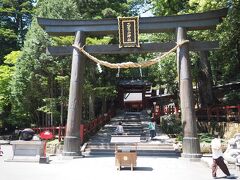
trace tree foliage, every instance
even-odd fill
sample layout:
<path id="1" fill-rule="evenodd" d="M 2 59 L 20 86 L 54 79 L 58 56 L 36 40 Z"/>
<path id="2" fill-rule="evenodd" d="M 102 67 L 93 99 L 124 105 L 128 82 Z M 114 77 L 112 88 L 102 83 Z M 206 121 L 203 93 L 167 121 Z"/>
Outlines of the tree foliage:
<path id="1" fill-rule="evenodd" d="M 18 57 L 19 57 L 21 52 L 19 51 L 12 51 L 11 53 L 5 56 L 5 58 L 4 62 L 0 67 L 0 111 L 0 128 L 3 126 L 7 126 L 7 124 L 12 124 L 7 121 L 10 121 L 12 119 L 10 118 L 12 106 L 13 103 L 11 93 L 11 84 L 15 70 L 15 66 L 14 66 Z"/>
<path id="2" fill-rule="evenodd" d="M 230 8 L 227 16 L 220 25 L 218 25 L 216 31 L 205 30 L 188 32 L 188 37 L 190 40 L 215 41 L 219 41 L 220 45 L 220 49 L 211 52 L 209 58 L 212 71 L 213 81 L 213 85 L 224 84 L 233 81 L 239 81 L 240 77 L 239 61 L 240 57 L 239 44 L 240 35 L 239 24 L 239 9 L 240 7 L 239 0 L 235 0 L 231 1 L 223 0 L 218 1 L 216 0 L 200 0 L 180 1 L 150 0 L 149 2 L 152 7 L 153 14 L 158 15 L 173 15 L 189 13 L 196 13 L 223 8 Z M 199 59 L 199 53 L 192 53 L 191 57 L 192 71 L 194 84 L 197 84 L 199 79 L 198 75 L 199 67 L 197 66 Z M 165 75 L 161 80 L 166 77 Z M 162 83 L 160 80 L 158 83 Z M 169 85 L 169 82 L 165 83 Z M 168 35 L 163 35 L 166 37 Z"/>
<path id="3" fill-rule="evenodd" d="M 61 87 L 66 89 L 65 84 L 61 81 L 59 76 L 63 77 L 69 74 L 69 58 L 53 58 L 45 53 L 47 47 L 53 44 L 63 43 L 67 39 L 63 38 L 56 39 L 59 41 L 50 40 L 50 38 L 42 29 L 38 24 L 36 20 L 33 20 L 31 27 L 28 32 L 22 53 L 22 55 L 19 59 L 16 65 L 16 71 L 13 83 L 13 88 L 12 95 L 15 100 L 14 107 L 14 111 L 25 114 L 29 117 L 29 122 L 40 125 L 49 125 L 53 124 L 54 115 L 58 116 L 57 105 L 60 101 L 58 96 L 61 94 L 58 88 Z M 61 18 L 67 17 L 72 19 L 77 18 L 78 14 L 72 12 L 75 3 L 72 1 L 58 1 L 58 5 L 54 0 L 50 1 L 40 1 L 35 15 L 50 18 L 56 17 Z M 56 7 L 55 11 L 52 10 L 53 7 Z M 60 98 L 63 102 L 63 97 Z M 69 15 L 68 17 L 65 13 Z"/>
<path id="4" fill-rule="evenodd" d="M 12 51 L 11 53 L 5 56 L 4 64 L 0 66 L 0 104 L 0 112 L 1 112 L 8 107 L 8 106 L 11 102 L 11 84 L 10 84 L 14 73 L 15 71 L 15 66 L 14 66 L 18 57 L 20 56 L 20 51 Z"/>
<path id="5" fill-rule="evenodd" d="M 2 58 L 7 54 L 14 50 L 18 50 L 21 46 L 22 47 L 25 35 L 30 24 L 33 11 L 33 6 L 34 0 L 2 0 L 0 3 L 0 46 L 1 50 L 0 55 L 0 65 L 2 60 Z"/>
<path id="6" fill-rule="evenodd" d="M 65 114 L 65 120 L 66 118 L 67 105 L 71 57 L 60 57 L 56 58 L 45 54 L 45 47 L 52 45 L 70 45 L 73 41 L 73 37 L 54 37 L 50 38 L 37 24 L 36 20 L 33 20 L 31 27 L 28 31 L 22 52 L 22 54 L 16 65 L 16 71 L 14 75 L 12 94 L 14 100 L 13 113 L 26 114 L 29 118 L 29 122 L 40 125 L 51 125 L 59 123 L 59 115 Z M 88 17 L 90 18 L 109 17 L 110 10 L 116 11 L 116 15 L 120 15 L 120 10 L 124 10 L 126 4 L 112 1 L 109 7 L 109 3 L 94 1 L 90 3 L 79 3 L 78 1 L 70 0 L 62 0 L 58 1 L 50 0 L 40 0 L 37 5 L 36 16 L 48 18 L 71 19 L 80 19 Z M 103 76 L 96 79 L 91 78 L 92 72 L 95 73 L 95 69 L 92 63 L 87 61 L 90 66 L 86 68 L 86 77 L 85 82 L 93 87 L 93 93 L 100 97 L 112 96 L 114 94 L 113 90 L 101 91 L 98 89 L 108 89 L 109 83 L 106 83 L 105 78 L 110 77 L 110 73 L 106 71 Z M 86 39 L 88 44 L 104 44 L 108 43 L 113 39 L 110 37 L 101 37 L 91 38 Z M 89 15 L 94 5 L 104 7 L 102 8 L 94 9 L 95 16 Z M 85 94 L 84 97 L 87 97 L 87 88 L 86 84 L 84 90 Z M 84 6 L 84 8 L 79 11 L 79 6 Z M 87 15 L 82 12 L 86 10 Z M 88 72 L 88 69 L 94 69 Z"/>

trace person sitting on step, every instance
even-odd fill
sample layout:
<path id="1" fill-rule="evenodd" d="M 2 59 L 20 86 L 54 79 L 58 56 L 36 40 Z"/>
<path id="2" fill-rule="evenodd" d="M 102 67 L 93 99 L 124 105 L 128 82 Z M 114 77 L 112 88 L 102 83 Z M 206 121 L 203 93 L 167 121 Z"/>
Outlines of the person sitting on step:
<path id="1" fill-rule="evenodd" d="M 123 135 L 124 131 L 122 124 L 122 122 L 119 122 L 119 123 L 116 128 L 115 131 L 116 134 L 119 135 Z"/>

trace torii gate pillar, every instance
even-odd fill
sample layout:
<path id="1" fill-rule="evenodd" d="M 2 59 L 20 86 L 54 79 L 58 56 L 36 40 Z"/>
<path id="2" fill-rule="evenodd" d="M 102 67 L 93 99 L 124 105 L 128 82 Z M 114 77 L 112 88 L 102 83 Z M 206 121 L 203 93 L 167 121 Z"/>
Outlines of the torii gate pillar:
<path id="1" fill-rule="evenodd" d="M 179 71 L 180 85 L 180 90 L 181 112 L 181 116 L 183 128 L 183 150 L 182 157 L 191 158 L 199 158 L 202 156 L 200 152 L 200 145 L 198 137 L 197 138 L 196 117 L 194 107 L 193 99 L 192 80 L 190 68 L 189 50 L 189 46 L 187 42 L 177 49 L 177 60 L 179 67 L 178 66 Z M 186 40 L 186 29 L 182 27 L 178 27 L 177 30 L 177 42 L 179 43 L 182 41 Z"/>
<path id="2" fill-rule="evenodd" d="M 64 138 L 64 142 L 63 155 L 66 156 L 79 156 L 81 155 L 80 148 L 80 121 L 82 118 L 82 96 L 83 82 L 83 78 L 85 66 L 85 56 L 83 55 L 78 51 L 74 49 L 73 48 L 72 65 L 71 73 L 70 88 L 69 95 L 68 114 L 67 118 L 66 135 Z M 76 32 L 75 38 L 74 45 L 78 45 L 82 46 L 85 43 L 85 39 L 84 32 L 78 31 Z"/>

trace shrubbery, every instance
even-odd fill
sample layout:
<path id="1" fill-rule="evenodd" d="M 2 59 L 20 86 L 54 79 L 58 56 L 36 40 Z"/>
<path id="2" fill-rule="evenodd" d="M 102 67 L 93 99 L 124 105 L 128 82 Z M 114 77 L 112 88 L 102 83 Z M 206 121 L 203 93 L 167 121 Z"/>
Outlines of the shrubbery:
<path id="1" fill-rule="evenodd" d="M 169 115 L 161 116 L 160 121 L 160 125 L 164 133 L 169 134 L 181 134 L 182 132 L 182 124 L 180 118 L 179 118 L 174 114 Z"/>

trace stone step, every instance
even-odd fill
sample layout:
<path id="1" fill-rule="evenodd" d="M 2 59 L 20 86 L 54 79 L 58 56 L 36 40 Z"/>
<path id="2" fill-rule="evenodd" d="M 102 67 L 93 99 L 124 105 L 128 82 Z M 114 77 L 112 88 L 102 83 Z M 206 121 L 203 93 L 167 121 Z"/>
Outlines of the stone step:
<path id="1" fill-rule="evenodd" d="M 136 146 L 132 147 L 132 149 L 137 149 L 137 154 L 140 156 L 178 156 L 179 153 L 176 151 L 172 142 L 171 143 L 162 139 L 150 141 L 148 141 L 149 135 L 148 122 L 150 121 L 149 117 L 138 112 L 128 112 L 122 115 L 118 115 L 112 118 L 111 121 L 98 131 L 95 135 L 90 138 L 88 143 L 84 147 L 82 150 L 83 155 L 96 156 L 114 156 L 115 150 L 115 144 L 111 143 L 111 135 L 113 134 L 119 121 L 123 122 L 123 127 L 125 132 L 129 135 L 140 135 L 140 143 Z M 126 144 L 122 144 L 123 148 L 126 147 Z M 156 134 L 161 134 L 158 130 Z M 117 147 L 121 146 L 121 144 L 118 144 Z"/>
<path id="2" fill-rule="evenodd" d="M 130 131 L 139 132 L 147 132 L 150 130 L 146 129 L 140 129 L 132 128 L 134 129 L 128 128 L 124 128 L 124 131 L 128 131 L 132 132 Z M 112 128 L 110 129 L 106 129 L 98 131 L 97 134 L 106 133 L 110 133 L 115 131 L 116 129 L 117 128 Z"/>
<path id="3" fill-rule="evenodd" d="M 173 143 L 163 143 L 151 141 L 150 142 L 144 143 L 137 143 L 137 146 L 142 147 L 156 147 L 154 146 L 161 147 L 173 147 Z M 86 144 L 88 145 L 86 146 L 92 146 L 107 147 L 114 146 L 117 144 L 113 143 L 96 143 L 90 142 Z M 128 145 L 128 144 L 124 143 L 118 143 L 117 145 L 119 146 L 124 145 Z M 131 143 L 133 144 L 135 143 Z M 130 145 L 131 145 L 130 143 L 129 146 Z"/>
<path id="4" fill-rule="evenodd" d="M 120 144 L 119 143 L 116 145 L 112 143 L 93 143 L 93 142 L 86 145 L 85 144 L 85 149 L 82 151 L 89 151 L 87 152 L 98 151 L 114 151 L 116 147 L 121 148 L 119 149 L 124 148 L 137 149 L 137 151 L 146 151 L 153 152 L 154 150 L 155 154 L 158 150 L 159 152 L 166 151 L 171 151 L 175 152 L 175 148 L 174 148 L 173 144 L 163 143 L 156 144 L 146 143 L 138 143 L 136 147 L 133 143 L 132 145 Z"/>
<path id="5" fill-rule="evenodd" d="M 136 130 L 142 130 L 143 128 L 143 126 L 139 125 L 123 125 L 124 131 L 125 129 Z M 114 130 L 116 129 L 117 125 L 115 126 L 109 125 L 105 125 L 103 129 L 107 129 Z"/>
<path id="6" fill-rule="evenodd" d="M 141 146 L 137 145 L 139 146 L 135 147 L 140 150 L 164 150 L 162 149 L 174 150 L 174 147 L 169 145 L 160 145 L 162 146 L 156 145 Z M 115 145 L 89 145 L 85 148 L 90 149 L 100 149 L 98 150 L 112 149 L 114 150 L 115 149 Z M 128 146 L 131 147 L 135 148 L 134 146 Z M 118 145 L 118 147 L 121 146 L 121 145 Z M 124 145 L 122 145 L 123 146 L 124 148 Z"/>
<path id="7" fill-rule="evenodd" d="M 181 154 L 177 151 L 171 150 L 137 150 L 137 155 L 140 156 L 156 156 L 173 157 L 179 157 L 180 155 Z M 113 156 L 115 155 L 115 151 L 113 150 L 104 150 L 104 151 L 93 149 L 95 150 L 89 150 L 82 152 L 83 155 L 88 156 Z"/>
<path id="8" fill-rule="evenodd" d="M 135 148 L 139 151 L 164 151 L 162 150 L 171 151 L 175 151 L 175 149 L 174 148 L 166 147 L 160 147 L 162 148 L 158 147 L 132 147 L 132 149 L 136 149 Z M 116 147 L 94 147 L 90 146 L 92 147 L 88 147 L 84 150 L 87 151 L 104 151 L 113 150 L 114 152 L 115 148 Z"/>

